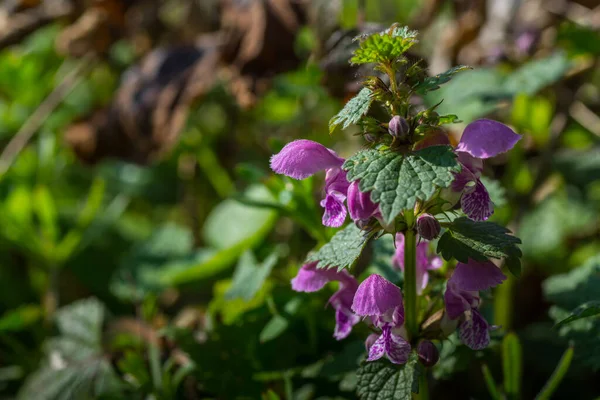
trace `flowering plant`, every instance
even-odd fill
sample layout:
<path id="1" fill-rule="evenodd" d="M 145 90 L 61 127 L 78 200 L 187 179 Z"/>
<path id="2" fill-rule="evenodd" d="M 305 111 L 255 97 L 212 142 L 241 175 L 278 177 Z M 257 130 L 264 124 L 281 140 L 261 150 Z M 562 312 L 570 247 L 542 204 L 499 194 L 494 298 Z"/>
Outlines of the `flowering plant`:
<path id="1" fill-rule="evenodd" d="M 358 392 L 361 399 L 374 390 L 384 390 L 393 377 L 393 398 L 410 398 L 413 391 L 418 391 L 417 381 L 426 384 L 426 373 L 416 373 L 419 359 L 426 368 L 436 363 L 440 355 L 434 342 L 444 341 L 455 330 L 462 342 L 473 350 L 484 349 L 490 342 L 491 327 L 480 312 L 481 292 L 501 284 L 506 278 L 499 265 L 502 260 L 511 273 L 518 276 L 520 269 L 520 240 L 503 227 L 486 221 L 493 213 L 493 203 L 481 179 L 484 160 L 510 150 L 521 137 L 503 124 L 485 119 L 474 121 L 466 127 L 458 144 L 454 147 L 442 125 L 458 121 L 456 115 L 439 115 L 434 109 L 417 105 L 416 97 L 438 88 L 456 73 L 468 68 L 461 65 L 437 76 L 427 77 L 420 63 L 412 64 L 403 54 L 417 42 L 416 32 L 396 26 L 382 32 L 357 38 L 359 45 L 350 62 L 357 64 L 373 64 L 377 75 L 366 77 L 363 88 L 330 122 L 331 132 L 338 126 L 359 125 L 367 147 L 345 160 L 330 149 L 309 140 L 297 140 L 288 144 L 270 160 L 274 172 L 296 179 L 303 179 L 320 172 L 325 171 L 322 224 L 331 227 L 341 227 L 349 218 L 354 221 L 341 230 L 326 244 L 310 255 L 292 282 L 292 289 L 302 292 L 318 291 L 331 281 L 339 281 L 339 290 L 328 300 L 335 311 L 336 323 L 334 337 L 339 340 L 346 338 L 357 323 L 367 323 L 374 333 L 365 338 L 368 356 L 358 372 Z M 379 274 L 371 274 L 359 283 L 361 272 L 355 266 L 365 246 L 390 235 L 394 240 L 396 251 L 390 262 L 397 270 L 397 281 L 403 280 L 402 288 Z M 437 245 L 436 254 L 432 251 L 432 244 L 437 239 Z M 444 269 L 442 258 L 448 261 Z"/>

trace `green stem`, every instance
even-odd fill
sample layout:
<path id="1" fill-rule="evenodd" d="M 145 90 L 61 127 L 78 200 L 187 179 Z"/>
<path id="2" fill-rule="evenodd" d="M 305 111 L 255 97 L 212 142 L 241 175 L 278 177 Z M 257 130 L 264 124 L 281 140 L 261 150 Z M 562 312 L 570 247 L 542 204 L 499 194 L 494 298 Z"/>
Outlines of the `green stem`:
<path id="1" fill-rule="evenodd" d="M 499 393 L 497 389 L 497 386 L 487 364 L 483 364 L 482 367 L 482 371 L 484 378 L 485 383 L 492 400 L 500 400 L 501 398 Z"/>
<path id="2" fill-rule="evenodd" d="M 429 392 L 427 374 L 427 370 L 425 369 L 424 368 L 419 376 L 419 390 L 418 395 L 415 396 L 417 400 L 429 400 Z"/>
<path id="3" fill-rule="evenodd" d="M 494 294 L 494 324 L 503 328 L 504 330 L 509 331 L 512 326 L 512 321 L 511 317 L 512 313 L 513 300 L 512 296 L 513 288 L 515 282 L 513 277 L 508 274 L 508 278 L 505 282 L 497 287 Z"/>
<path id="4" fill-rule="evenodd" d="M 413 340 L 418 334 L 417 307 L 416 274 L 416 236 L 414 230 L 414 213 L 411 209 L 404 212 L 407 228 L 405 235 L 404 264 L 404 294 L 405 324 L 410 340 Z"/>
<path id="5" fill-rule="evenodd" d="M 569 347 L 563 355 L 556 368 L 542 390 L 536 398 L 536 400 L 549 400 L 554 392 L 557 388 L 567 372 L 570 366 L 573 357 L 574 351 L 573 347 Z"/>

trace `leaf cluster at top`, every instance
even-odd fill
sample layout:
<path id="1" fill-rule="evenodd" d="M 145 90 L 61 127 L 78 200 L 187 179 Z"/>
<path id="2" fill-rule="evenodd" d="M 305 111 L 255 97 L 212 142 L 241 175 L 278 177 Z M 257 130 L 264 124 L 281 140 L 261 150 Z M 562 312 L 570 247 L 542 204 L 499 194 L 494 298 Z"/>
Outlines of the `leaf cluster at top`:
<path id="1" fill-rule="evenodd" d="M 388 64 L 393 62 L 399 58 L 415 44 L 418 42 L 417 37 L 417 31 L 413 31 L 405 27 L 392 26 L 388 29 L 381 32 L 365 36 L 360 36 L 355 39 L 359 41 L 359 48 L 355 51 L 353 56 L 350 61 L 354 64 L 377 63 Z"/>

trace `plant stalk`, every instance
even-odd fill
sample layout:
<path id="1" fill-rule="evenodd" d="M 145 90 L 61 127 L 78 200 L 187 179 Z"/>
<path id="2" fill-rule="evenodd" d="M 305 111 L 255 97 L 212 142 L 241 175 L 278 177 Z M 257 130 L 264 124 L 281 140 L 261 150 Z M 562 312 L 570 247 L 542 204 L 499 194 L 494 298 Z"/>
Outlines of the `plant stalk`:
<path id="1" fill-rule="evenodd" d="M 416 235 L 414 229 L 414 211 L 405 211 L 405 217 L 407 228 L 405 235 L 404 264 L 404 295 L 405 324 L 410 340 L 413 340 L 418 334 L 417 307 L 416 272 Z"/>

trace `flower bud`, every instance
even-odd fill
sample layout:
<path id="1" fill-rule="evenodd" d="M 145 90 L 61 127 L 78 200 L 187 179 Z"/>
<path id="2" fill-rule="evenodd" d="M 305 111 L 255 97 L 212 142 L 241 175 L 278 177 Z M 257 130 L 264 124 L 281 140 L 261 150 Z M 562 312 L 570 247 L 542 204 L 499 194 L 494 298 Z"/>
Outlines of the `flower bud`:
<path id="1" fill-rule="evenodd" d="M 419 235 L 423 238 L 427 240 L 432 240 L 440 234 L 441 228 L 440 224 L 434 216 L 428 213 L 420 215 L 417 219 L 417 231 Z"/>
<path id="2" fill-rule="evenodd" d="M 410 127 L 407 121 L 403 118 L 399 116 L 394 116 L 390 121 L 388 127 L 388 131 L 391 136 L 395 138 L 404 138 L 409 134 Z"/>
<path id="3" fill-rule="evenodd" d="M 364 136 L 363 136 L 366 141 L 370 143 L 373 143 L 377 141 L 377 137 L 374 135 L 370 133 L 365 133 Z"/>
<path id="4" fill-rule="evenodd" d="M 439 360 L 439 352 L 436 346 L 432 342 L 427 340 L 424 340 L 419 343 L 417 351 L 420 362 L 427 367 L 431 367 L 435 365 Z"/>

